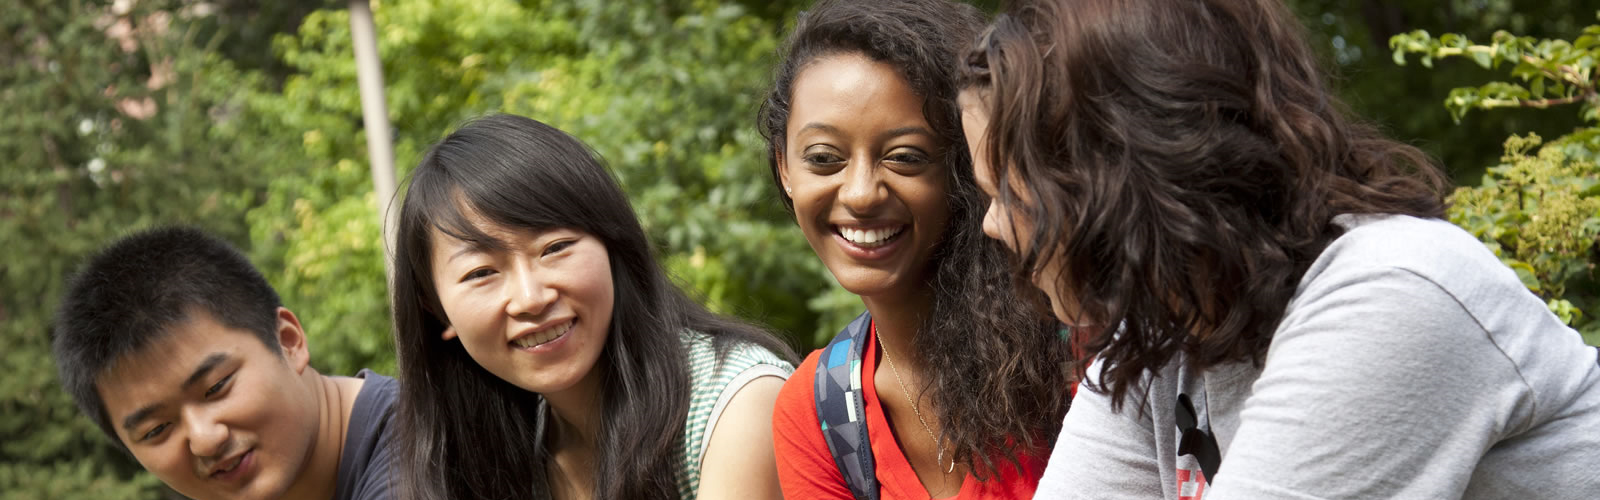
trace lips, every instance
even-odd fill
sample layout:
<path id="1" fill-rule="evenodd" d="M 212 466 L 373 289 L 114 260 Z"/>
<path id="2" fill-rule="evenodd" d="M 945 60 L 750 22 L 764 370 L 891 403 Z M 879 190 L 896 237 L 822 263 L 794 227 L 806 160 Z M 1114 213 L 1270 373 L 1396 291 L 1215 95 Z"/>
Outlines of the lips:
<path id="1" fill-rule="evenodd" d="M 835 233 L 851 243 L 863 248 L 873 248 L 885 245 L 905 231 L 907 225 L 898 225 L 874 227 L 857 227 L 838 225 L 835 229 Z"/>
<path id="2" fill-rule="evenodd" d="M 544 346 L 564 337 L 572 330 L 576 323 L 576 319 L 569 319 L 558 322 L 549 323 L 544 326 L 529 330 L 520 334 L 509 342 L 513 347 L 524 349 L 532 349 Z"/>
<path id="3" fill-rule="evenodd" d="M 209 477 L 225 481 L 233 481 L 243 476 L 253 464 L 254 450 L 251 449 L 231 459 L 221 461 L 217 465 L 213 467 Z"/>
<path id="4" fill-rule="evenodd" d="M 895 253 L 909 232 L 910 224 L 834 224 L 832 228 L 832 236 L 844 253 L 853 259 L 862 260 L 875 260 L 885 258 Z"/>

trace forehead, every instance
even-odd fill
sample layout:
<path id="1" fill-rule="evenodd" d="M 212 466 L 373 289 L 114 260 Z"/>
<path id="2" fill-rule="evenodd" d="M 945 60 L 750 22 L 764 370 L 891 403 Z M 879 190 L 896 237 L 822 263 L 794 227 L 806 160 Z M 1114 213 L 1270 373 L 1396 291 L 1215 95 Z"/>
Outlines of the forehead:
<path id="1" fill-rule="evenodd" d="M 795 79 L 790 116 L 791 133 L 799 132 L 793 126 L 820 120 L 852 124 L 898 126 L 927 124 L 922 108 L 923 100 L 892 65 L 872 59 L 862 54 L 853 52 L 821 56 L 807 65 Z"/>
<path id="2" fill-rule="evenodd" d="M 196 309 L 189 312 L 185 320 L 173 325 L 163 334 L 135 352 L 120 357 L 97 377 L 97 388 L 108 414 L 115 420 L 138 408 L 173 398 L 183 393 L 184 383 L 206 359 L 219 354 L 226 360 L 223 364 L 261 356 L 275 357 L 252 332 L 222 325 L 209 313 Z"/>

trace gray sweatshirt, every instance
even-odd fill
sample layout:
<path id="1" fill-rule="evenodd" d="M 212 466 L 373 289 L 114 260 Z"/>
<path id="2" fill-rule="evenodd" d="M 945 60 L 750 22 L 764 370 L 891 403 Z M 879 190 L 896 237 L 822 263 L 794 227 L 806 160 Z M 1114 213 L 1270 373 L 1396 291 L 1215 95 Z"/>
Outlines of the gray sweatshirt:
<path id="1" fill-rule="evenodd" d="M 1145 380 L 1146 393 L 1132 392 L 1121 412 L 1112 412 L 1106 395 L 1081 389 L 1066 421 L 1035 498 L 1142 499 L 1293 499 L 1394 498 L 1417 499 L 1589 499 L 1600 495 L 1600 369 L 1595 348 L 1587 346 L 1475 238 L 1447 222 L 1399 216 L 1343 217 L 1337 220 L 1350 230 L 1325 250 L 1305 274 L 1276 331 L 1262 368 L 1244 361 L 1191 373 L 1180 358 Z M 1193 402 L 1200 425 L 1214 436 L 1222 455 L 1221 467 L 1208 485 L 1194 456 L 1177 454 L 1176 398 L 1182 393 Z M 1088 370 L 1096 378 L 1098 362 Z"/>

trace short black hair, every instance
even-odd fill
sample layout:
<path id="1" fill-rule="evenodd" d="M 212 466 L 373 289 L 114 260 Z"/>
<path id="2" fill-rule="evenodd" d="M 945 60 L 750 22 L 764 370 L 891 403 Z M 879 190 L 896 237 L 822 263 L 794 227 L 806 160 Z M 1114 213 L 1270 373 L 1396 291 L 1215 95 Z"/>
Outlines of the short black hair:
<path id="1" fill-rule="evenodd" d="M 141 231 L 114 242 L 89 259 L 71 280 L 56 313 L 52 349 L 62 383 L 83 412 L 96 422 L 113 441 L 121 444 L 97 390 L 96 379 L 117 360 L 146 348 L 170 333 L 170 327 L 185 321 L 192 310 L 206 311 L 225 326 L 251 332 L 273 352 L 282 354 L 276 340 L 277 310 L 282 303 L 277 293 L 244 255 L 227 243 L 193 227 L 167 227 Z"/>

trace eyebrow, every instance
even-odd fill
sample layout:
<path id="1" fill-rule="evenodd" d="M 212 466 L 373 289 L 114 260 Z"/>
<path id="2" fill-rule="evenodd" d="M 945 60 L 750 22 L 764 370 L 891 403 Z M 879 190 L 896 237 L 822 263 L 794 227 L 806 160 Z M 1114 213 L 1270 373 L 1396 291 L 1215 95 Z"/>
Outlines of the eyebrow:
<path id="1" fill-rule="evenodd" d="M 925 135 L 931 137 L 937 138 L 938 136 L 930 130 L 921 126 L 909 126 L 892 129 L 879 134 L 879 140 L 885 140 L 908 135 Z"/>
<path id="2" fill-rule="evenodd" d="M 887 130 L 878 135 L 878 139 L 881 141 L 908 135 L 915 135 L 919 134 L 936 138 L 939 136 L 926 127 L 914 125 Z M 815 122 L 806 124 L 799 131 L 814 130 L 819 130 L 826 133 L 835 134 L 839 134 L 842 132 L 836 127 L 825 123 Z"/>
<path id="3" fill-rule="evenodd" d="M 182 384 L 182 388 L 188 388 L 203 379 L 220 365 L 229 359 L 226 354 L 219 352 L 208 355 Z M 160 403 L 145 406 L 131 413 L 123 419 L 122 425 L 131 434 L 135 426 L 147 418 L 153 413 L 161 408 Z"/>
<path id="4" fill-rule="evenodd" d="M 800 129 L 800 133 L 807 130 L 820 130 L 820 131 L 832 134 L 836 134 L 840 133 L 838 128 L 828 124 L 816 122 L 812 122 L 807 124 Z"/>
<path id="5" fill-rule="evenodd" d="M 453 261 L 463 255 L 471 253 L 481 253 L 485 250 L 482 245 L 469 244 L 471 243 L 465 245 L 461 248 L 454 252 L 446 258 L 446 263 Z"/>

